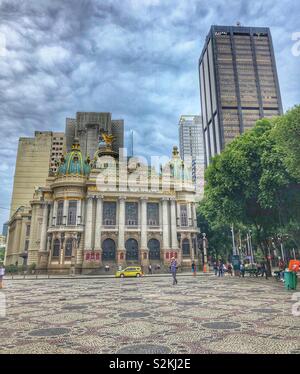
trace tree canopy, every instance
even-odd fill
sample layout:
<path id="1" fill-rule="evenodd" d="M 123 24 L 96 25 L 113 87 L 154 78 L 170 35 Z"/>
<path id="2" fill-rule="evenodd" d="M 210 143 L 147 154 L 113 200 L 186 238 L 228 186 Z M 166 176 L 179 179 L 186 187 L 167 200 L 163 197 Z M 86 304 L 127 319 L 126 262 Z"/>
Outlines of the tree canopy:
<path id="1" fill-rule="evenodd" d="M 282 116 L 271 119 L 264 119 L 257 121 L 253 129 L 247 131 L 228 144 L 222 153 L 213 158 L 205 173 L 205 187 L 204 198 L 200 204 L 199 211 L 207 220 L 211 226 L 215 226 L 236 224 L 252 227 L 255 231 L 255 236 L 258 244 L 266 255 L 269 253 L 269 238 L 281 231 L 287 230 L 289 226 L 299 227 L 300 217 L 300 191 L 299 187 L 300 175 L 300 107 L 296 107 Z"/>

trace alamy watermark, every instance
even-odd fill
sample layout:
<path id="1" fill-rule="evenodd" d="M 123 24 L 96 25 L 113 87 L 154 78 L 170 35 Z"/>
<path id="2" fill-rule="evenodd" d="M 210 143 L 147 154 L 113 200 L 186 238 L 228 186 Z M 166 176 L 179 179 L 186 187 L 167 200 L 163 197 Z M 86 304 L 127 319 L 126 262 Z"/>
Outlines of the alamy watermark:
<path id="1" fill-rule="evenodd" d="M 295 41 L 291 49 L 293 56 L 298 57 L 300 56 L 300 32 L 295 32 L 293 33 L 292 34 L 292 40 Z"/>
<path id="2" fill-rule="evenodd" d="M 150 164 L 143 156 L 138 156 L 127 158 L 127 153 L 125 147 L 119 151 L 120 156 L 118 160 L 108 154 L 94 159 L 91 164 L 92 169 L 98 170 L 97 176 L 94 175 L 98 191 L 151 191 L 155 192 L 162 191 L 166 192 L 171 190 L 180 191 L 186 190 L 195 191 L 195 185 L 193 181 L 193 175 L 192 159 L 187 157 L 184 162 L 179 158 L 179 154 L 175 154 L 176 157 L 171 159 L 165 156 L 151 156 Z"/>

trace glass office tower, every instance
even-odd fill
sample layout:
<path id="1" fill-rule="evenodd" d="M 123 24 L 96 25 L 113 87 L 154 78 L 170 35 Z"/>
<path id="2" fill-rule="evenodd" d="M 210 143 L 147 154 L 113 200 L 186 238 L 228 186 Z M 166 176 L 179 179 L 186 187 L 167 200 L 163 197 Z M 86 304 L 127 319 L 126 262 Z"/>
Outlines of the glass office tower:
<path id="1" fill-rule="evenodd" d="M 220 153 L 225 146 L 238 135 L 253 127 L 257 119 L 265 117 L 270 117 L 282 114 L 282 105 L 277 73 L 271 35 L 269 28 L 259 27 L 225 26 L 212 26 L 207 37 L 199 62 L 199 73 L 200 93 L 205 149 L 205 161 L 207 166 L 211 157 Z"/>

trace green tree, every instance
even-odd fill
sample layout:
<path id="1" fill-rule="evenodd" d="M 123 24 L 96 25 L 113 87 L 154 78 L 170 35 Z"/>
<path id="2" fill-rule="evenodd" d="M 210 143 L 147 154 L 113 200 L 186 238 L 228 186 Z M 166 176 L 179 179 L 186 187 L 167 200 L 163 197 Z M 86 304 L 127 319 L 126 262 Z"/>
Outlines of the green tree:
<path id="1" fill-rule="evenodd" d="M 4 260 L 5 252 L 5 248 L 4 247 L 0 247 L 0 262 L 1 264 Z"/>
<path id="2" fill-rule="evenodd" d="M 284 222 L 289 222 L 297 211 L 297 205 L 299 208 L 299 190 L 291 188 L 297 185 L 295 177 L 290 174 L 284 162 L 285 155 L 277 143 L 276 138 L 272 132 L 274 126 L 271 120 L 264 119 L 258 121 L 253 129 L 234 139 L 221 154 L 214 157 L 205 174 L 206 185 L 204 198 L 201 209 L 205 216 L 212 225 L 221 224 L 227 225 L 234 224 L 241 224 L 252 228 L 257 242 L 265 256 L 269 273 L 271 268 L 268 258 L 270 250 L 270 238 L 283 226 Z"/>
<path id="3" fill-rule="evenodd" d="M 207 249 L 208 255 L 213 257 L 213 259 L 220 259 L 227 260 L 232 253 L 232 244 L 230 227 L 228 225 L 218 224 L 213 224 L 209 223 L 205 216 L 205 214 L 202 210 L 202 205 L 201 203 L 197 211 L 197 223 L 202 233 L 206 233 L 208 240 L 208 247 Z"/>
<path id="4" fill-rule="evenodd" d="M 292 175 L 300 182 L 300 153 L 299 149 L 300 145 L 300 104 L 289 111 L 283 116 L 276 118 L 272 132 L 282 153 L 284 154 L 284 162 L 290 173 Z"/>

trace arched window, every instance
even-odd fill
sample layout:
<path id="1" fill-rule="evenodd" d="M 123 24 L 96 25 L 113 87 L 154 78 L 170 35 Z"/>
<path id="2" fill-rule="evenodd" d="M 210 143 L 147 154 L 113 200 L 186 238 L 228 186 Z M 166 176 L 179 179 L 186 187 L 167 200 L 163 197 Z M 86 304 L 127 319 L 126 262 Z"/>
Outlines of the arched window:
<path id="1" fill-rule="evenodd" d="M 149 256 L 149 260 L 160 260 L 160 242 L 156 239 L 150 239 L 148 242 Z"/>
<path id="2" fill-rule="evenodd" d="M 102 244 L 102 260 L 105 261 L 114 261 L 116 258 L 116 248 L 114 240 L 107 238 L 109 239 L 105 239 Z"/>
<path id="3" fill-rule="evenodd" d="M 125 244 L 126 252 L 126 260 L 134 261 L 138 261 L 138 242 L 134 239 L 130 238 L 132 239 L 128 239 Z"/>
<path id="4" fill-rule="evenodd" d="M 65 257 L 70 257 L 72 256 L 72 252 L 73 242 L 72 238 L 68 238 L 65 245 Z"/>
<path id="5" fill-rule="evenodd" d="M 55 239 L 53 245 L 53 257 L 59 257 L 60 253 L 60 241 L 59 239 Z"/>
<path id="6" fill-rule="evenodd" d="M 188 239 L 183 239 L 182 244 L 182 253 L 183 257 L 189 257 L 190 255 L 190 243 Z"/>

